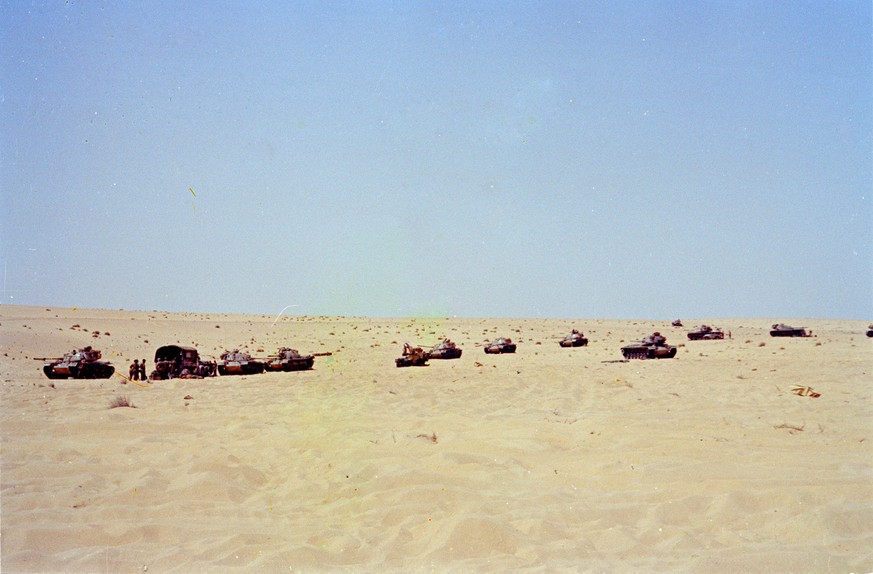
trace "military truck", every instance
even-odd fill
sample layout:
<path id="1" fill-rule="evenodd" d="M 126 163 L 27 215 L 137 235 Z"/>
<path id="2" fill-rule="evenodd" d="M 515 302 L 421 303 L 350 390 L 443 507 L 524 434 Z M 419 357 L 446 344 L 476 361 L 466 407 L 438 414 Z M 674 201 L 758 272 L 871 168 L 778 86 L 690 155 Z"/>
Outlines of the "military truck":
<path id="1" fill-rule="evenodd" d="M 276 354 L 269 356 L 264 365 L 267 371 L 293 371 L 308 370 L 313 368 L 314 360 L 314 355 L 302 355 L 295 349 L 283 347 L 278 350 Z M 325 353 L 326 356 L 331 353 Z"/>
<path id="2" fill-rule="evenodd" d="M 155 353 L 154 360 L 155 367 L 150 376 L 151 380 L 163 380 L 175 378 L 199 378 L 216 376 L 217 366 L 214 361 L 202 361 L 196 348 L 192 347 L 175 345 L 168 345 L 158 348 Z"/>
<path id="3" fill-rule="evenodd" d="M 770 335 L 773 337 L 810 337 L 812 334 L 802 327 L 794 327 L 781 323 L 773 324 L 770 331 Z"/>
<path id="4" fill-rule="evenodd" d="M 485 344 L 484 351 L 485 353 L 490 354 L 515 353 L 517 346 L 510 338 L 499 337 Z"/>
<path id="5" fill-rule="evenodd" d="M 715 340 L 724 339 L 724 332 L 719 328 L 714 328 L 708 325 L 702 325 L 693 330 L 688 332 L 687 336 L 689 340 Z"/>
<path id="6" fill-rule="evenodd" d="M 101 352 L 89 346 L 82 349 L 75 349 L 59 358 L 52 358 L 40 357 L 33 360 L 47 361 L 42 370 L 49 379 L 108 379 L 114 374 L 115 368 L 110 363 L 101 360 Z"/>
<path id="7" fill-rule="evenodd" d="M 262 373 L 264 370 L 264 363 L 258 360 L 252 358 L 250 354 L 243 352 L 238 349 L 234 349 L 231 351 L 226 351 L 220 355 L 220 359 L 217 364 L 217 370 L 220 375 L 241 375 Z"/>
<path id="8" fill-rule="evenodd" d="M 455 343 L 449 339 L 445 339 L 436 345 L 428 352 L 429 358 L 434 359 L 457 359 L 461 357 L 462 353 L 462 349 L 458 348 Z"/>
<path id="9" fill-rule="evenodd" d="M 626 359 L 657 359 L 674 358 L 677 353 L 677 347 L 666 344 L 666 338 L 662 336 L 658 331 L 644 338 L 640 342 L 627 345 L 621 348 L 622 354 Z"/>

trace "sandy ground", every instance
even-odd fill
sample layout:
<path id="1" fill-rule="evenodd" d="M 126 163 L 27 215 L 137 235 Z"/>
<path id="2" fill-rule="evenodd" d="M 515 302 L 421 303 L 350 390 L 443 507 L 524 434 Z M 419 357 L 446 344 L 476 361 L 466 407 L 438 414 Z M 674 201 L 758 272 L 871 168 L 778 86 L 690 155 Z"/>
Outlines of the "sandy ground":
<path id="1" fill-rule="evenodd" d="M 688 319 L 682 329 L 653 321 L 470 319 L 388 319 L 181 314 L 6 306 L 0 306 L 0 433 L 0 535 L 2 572 L 632 572 L 868 572 L 873 570 L 873 343 L 864 335 L 867 322 L 800 319 Z M 146 358 L 151 370 L 155 348 L 165 344 L 194 345 L 208 358 L 234 346 L 264 357 L 281 346 L 334 354 L 316 359 L 314 371 L 133 384 L 117 375 L 108 380 L 47 380 L 35 358 L 93 344 L 124 374 L 133 358 Z M 404 341 L 431 346 L 447 336 L 465 350 L 461 359 L 402 369 L 393 366 Z M 658 329 L 680 348 L 676 359 L 621 362 L 620 346 Z M 685 331 L 701 322 L 721 326 L 733 336 L 723 341 L 687 341 Z M 807 326 L 816 336 L 804 339 L 773 339 L 767 330 L 776 321 Z M 519 342 L 516 355 L 485 355 L 481 343 L 502 334 Z M 563 349 L 557 341 L 576 326 L 592 340 L 587 348 Z M 108 408 L 116 397 L 126 397 L 136 408 Z M 795 385 L 812 388 L 818 397 L 792 390 Z"/>

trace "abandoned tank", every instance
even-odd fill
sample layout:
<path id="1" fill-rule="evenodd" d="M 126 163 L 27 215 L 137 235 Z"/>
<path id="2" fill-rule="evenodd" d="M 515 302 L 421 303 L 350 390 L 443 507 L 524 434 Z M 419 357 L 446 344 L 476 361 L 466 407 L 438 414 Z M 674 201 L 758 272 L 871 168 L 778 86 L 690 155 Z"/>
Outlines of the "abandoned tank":
<path id="1" fill-rule="evenodd" d="M 661 336 L 659 332 L 655 332 L 654 334 L 644 338 L 640 342 L 627 345 L 621 348 L 622 354 L 626 359 L 654 359 L 675 358 L 677 351 L 677 347 L 666 344 L 666 338 Z"/>
<path id="2" fill-rule="evenodd" d="M 402 356 L 394 360 L 397 367 L 422 366 L 426 366 L 427 362 L 430 357 L 429 353 L 425 351 L 420 347 L 412 347 L 409 343 L 405 343 Z"/>
<path id="3" fill-rule="evenodd" d="M 780 323 L 776 324 L 773 324 L 770 331 L 770 335 L 773 337 L 808 337 L 812 334 L 802 327 L 795 327 Z"/>
<path id="4" fill-rule="evenodd" d="M 713 340 L 724 339 L 724 332 L 719 328 L 714 328 L 708 325 L 702 325 L 694 330 L 688 332 L 687 336 L 689 340 Z"/>
<path id="5" fill-rule="evenodd" d="M 448 339 L 445 339 L 436 345 L 428 353 L 430 359 L 456 359 L 461 357 L 462 353 L 462 349 L 458 348 L 455 343 Z"/>
<path id="6" fill-rule="evenodd" d="M 262 373 L 264 370 L 264 363 L 258 360 L 252 358 L 250 354 L 234 348 L 232 351 L 226 351 L 220 355 L 220 359 L 217 364 L 217 370 L 220 375 L 241 375 Z"/>
<path id="7" fill-rule="evenodd" d="M 588 340 L 581 332 L 574 329 L 572 332 L 559 342 L 561 347 L 576 347 L 587 346 Z"/>
<path id="8" fill-rule="evenodd" d="M 60 358 L 36 358 L 35 360 L 47 361 L 42 370 L 49 379 L 64 379 L 68 378 L 81 379 L 108 379 L 114 374 L 115 368 L 110 363 L 101 360 L 101 352 L 87 345 L 84 349 L 73 350 Z"/>
<path id="9" fill-rule="evenodd" d="M 269 371 L 299 371 L 312 369 L 314 364 L 314 355 L 301 355 L 296 349 L 281 347 L 275 355 L 271 355 L 267 360 L 264 367 Z"/>
<path id="10" fill-rule="evenodd" d="M 500 337 L 489 342 L 485 345 L 484 352 L 490 354 L 515 353 L 518 346 L 509 338 Z"/>

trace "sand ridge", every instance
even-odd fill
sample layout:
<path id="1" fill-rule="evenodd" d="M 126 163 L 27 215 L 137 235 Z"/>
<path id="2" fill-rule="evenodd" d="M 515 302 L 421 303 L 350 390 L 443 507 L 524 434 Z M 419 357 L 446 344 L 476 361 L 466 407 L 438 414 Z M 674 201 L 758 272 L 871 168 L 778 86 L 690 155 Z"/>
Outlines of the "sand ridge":
<path id="1" fill-rule="evenodd" d="M 865 322 L 803 319 L 684 319 L 685 328 L 675 330 L 668 322 L 571 319 L 397 319 L 204 314 L 0 306 L 1 382 L 0 537 L 3 572 L 376 571 L 773 571 L 869 571 L 873 566 L 873 475 L 871 401 L 872 341 L 864 336 Z M 36 358 L 91 344 L 123 374 L 134 358 L 152 360 L 156 347 L 166 344 L 194 345 L 208 358 L 235 347 L 264 357 L 281 346 L 333 355 L 316 359 L 314 371 L 152 382 L 138 387 L 117 376 L 105 381 L 47 380 Z M 448 336 L 464 350 L 462 358 L 404 370 L 393 367 L 404 341 L 427 346 Z M 621 362 L 620 347 L 658 329 L 680 350 L 675 360 Z M 725 341 L 686 341 L 684 333 L 701 322 L 719 326 L 732 333 Z M 766 331 L 777 321 L 810 327 L 814 338 L 773 340 Z M 510 336 L 519 346 L 515 355 L 485 355 L 482 343 L 498 336 Z M 557 342 L 575 326 L 590 339 L 589 347 L 564 349 Z M 107 408 L 121 394 L 137 408 Z M 793 393 L 794 385 L 813 388 L 820 397 Z"/>

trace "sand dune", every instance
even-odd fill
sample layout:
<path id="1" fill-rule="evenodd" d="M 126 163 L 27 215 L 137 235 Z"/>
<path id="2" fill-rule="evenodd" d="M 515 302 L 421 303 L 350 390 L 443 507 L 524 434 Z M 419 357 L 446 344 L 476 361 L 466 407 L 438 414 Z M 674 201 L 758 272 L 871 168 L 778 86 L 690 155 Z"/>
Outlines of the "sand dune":
<path id="1" fill-rule="evenodd" d="M 2 572 L 225 572 L 446 571 L 851 572 L 873 571 L 873 340 L 864 337 L 865 322 L 803 319 L 686 319 L 682 330 L 654 321 L 483 319 L 392 319 L 252 316 L 0 306 L 2 456 L 0 460 Z M 123 374 L 134 358 L 151 360 L 158 345 L 191 344 L 210 357 L 233 347 L 264 357 L 281 346 L 333 355 L 317 358 L 313 371 L 132 383 L 119 376 L 104 381 L 47 380 L 35 358 L 91 344 Z M 404 341 L 430 346 L 447 336 L 465 350 L 462 358 L 404 370 L 393 367 Z M 680 352 L 674 360 L 620 362 L 619 347 L 655 330 L 663 331 Z M 812 339 L 772 339 L 767 331 L 777 320 L 812 328 Z M 687 341 L 684 332 L 702 322 L 732 331 L 725 341 Z M 485 355 L 481 344 L 497 336 L 510 336 L 519 344 L 516 355 Z M 561 349 L 557 341 L 576 326 L 592 341 L 585 348 Z M 108 408 L 119 395 L 128 398 L 135 408 Z M 819 397 L 792 392 L 794 385 L 813 388 Z"/>

